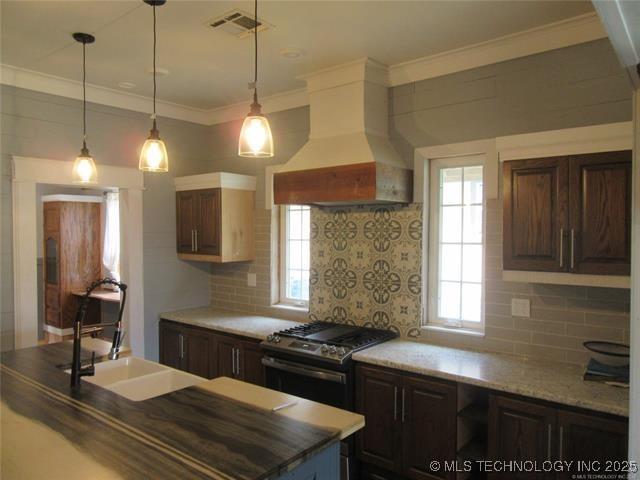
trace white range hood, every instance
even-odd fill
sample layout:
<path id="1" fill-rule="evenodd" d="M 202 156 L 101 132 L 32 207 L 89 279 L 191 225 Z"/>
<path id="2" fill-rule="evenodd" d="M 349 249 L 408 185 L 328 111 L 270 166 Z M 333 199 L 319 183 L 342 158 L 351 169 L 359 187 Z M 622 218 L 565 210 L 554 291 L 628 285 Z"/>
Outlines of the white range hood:
<path id="1" fill-rule="evenodd" d="M 323 70 L 305 76 L 310 103 L 310 134 L 308 142 L 274 175 L 274 200 L 276 204 L 332 204 L 409 202 L 412 194 L 412 172 L 388 140 L 388 71 L 386 66 L 369 59 L 362 59 L 357 61 Z"/>

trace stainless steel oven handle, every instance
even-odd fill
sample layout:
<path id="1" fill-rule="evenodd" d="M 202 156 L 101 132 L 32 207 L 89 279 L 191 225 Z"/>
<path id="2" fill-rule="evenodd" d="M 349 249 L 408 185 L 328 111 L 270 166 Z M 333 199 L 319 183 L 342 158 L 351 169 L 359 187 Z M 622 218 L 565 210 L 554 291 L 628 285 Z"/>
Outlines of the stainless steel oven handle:
<path id="1" fill-rule="evenodd" d="M 277 359 L 270 357 L 262 357 L 262 364 L 267 367 L 274 368 L 279 370 L 304 376 L 333 382 L 335 383 L 346 384 L 346 374 L 322 369 Z"/>

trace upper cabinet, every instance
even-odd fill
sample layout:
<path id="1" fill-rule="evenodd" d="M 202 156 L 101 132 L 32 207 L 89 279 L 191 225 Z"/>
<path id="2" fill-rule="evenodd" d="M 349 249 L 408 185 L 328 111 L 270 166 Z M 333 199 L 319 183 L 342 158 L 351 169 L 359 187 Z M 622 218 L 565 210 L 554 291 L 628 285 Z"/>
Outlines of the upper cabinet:
<path id="1" fill-rule="evenodd" d="M 254 260 L 255 256 L 254 231 L 255 177 L 220 172 L 207 174 L 175 178 L 176 191 L 177 249 L 179 258 L 186 260 L 203 261 L 219 263 Z"/>
<path id="2" fill-rule="evenodd" d="M 503 169 L 504 234 L 503 253 L 503 270 L 516 270 L 626 276 L 630 274 L 631 212 L 631 151 L 626 151 L 610 152 L 505 162 Z"/>

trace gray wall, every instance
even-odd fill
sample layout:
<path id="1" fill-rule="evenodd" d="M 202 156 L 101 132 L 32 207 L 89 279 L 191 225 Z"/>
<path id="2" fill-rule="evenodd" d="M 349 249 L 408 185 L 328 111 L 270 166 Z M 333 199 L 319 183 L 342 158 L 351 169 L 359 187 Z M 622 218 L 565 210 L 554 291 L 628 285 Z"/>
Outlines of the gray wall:
<path id="1" fill-rule="evenodd" d="M 412 161 L 414 148 L 508 135 L 631 120 L 631 91 L 628 80 L 608 40 L 604 39 L 582 44 L 392 88 L 390 106 L 390 134 L 394 143 L 408 161 Z"/>
<path id="2" fill-rule="evenodd" d="M 170 158 L 170 173 L 166 175 L 145 174 L 145 189 L 143 197 L 145 339 L 146 357 L 158 358 L 157 325 L 158 312 L 205 304 L 209 301 L 209 266 L 178 261 L 175 252 L 175 209 L 173 177 L 202 170 L 209 159 L 209 128 L 191 123 L 161 118 L 159 124 L 161 134 L 166 142 Z M 1 85 L 2 116 L 0 121 L 1 141 L 0 151 L 1 157 L 1 261 L 0 272 L 2 295 L 0 306 L 1 318 L 2 350 L 13 348 L 13 292 L 11 212 L 11 154 L 64 160 L 76 158 L 81 139 L 81 102 L 74 100 Z M 87 117 L 89 133 L 88 145 L 99 166 L 105 164 L 137 168 L 139 148 L 148 134 L 150 123 L 148 115 L 89 103 Z"/>

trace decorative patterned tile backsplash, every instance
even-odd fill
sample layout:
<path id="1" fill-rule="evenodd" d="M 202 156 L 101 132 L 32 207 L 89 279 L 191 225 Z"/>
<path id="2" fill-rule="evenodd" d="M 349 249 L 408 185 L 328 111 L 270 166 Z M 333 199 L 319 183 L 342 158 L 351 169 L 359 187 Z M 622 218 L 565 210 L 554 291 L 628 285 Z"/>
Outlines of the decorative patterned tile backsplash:
<path id="1" fill-rule="evenodd" d="M 311 239 L 310 314 L 311 319 L 328 319 L 339 322 L 390 329 L 405 337 L 416 337 L 420 335 L 421 303 L 421 270 L 422 204 L 413 204 L 407 206 L 389 205 L 325 208 L 313 208 L 311 215 Z"/>

